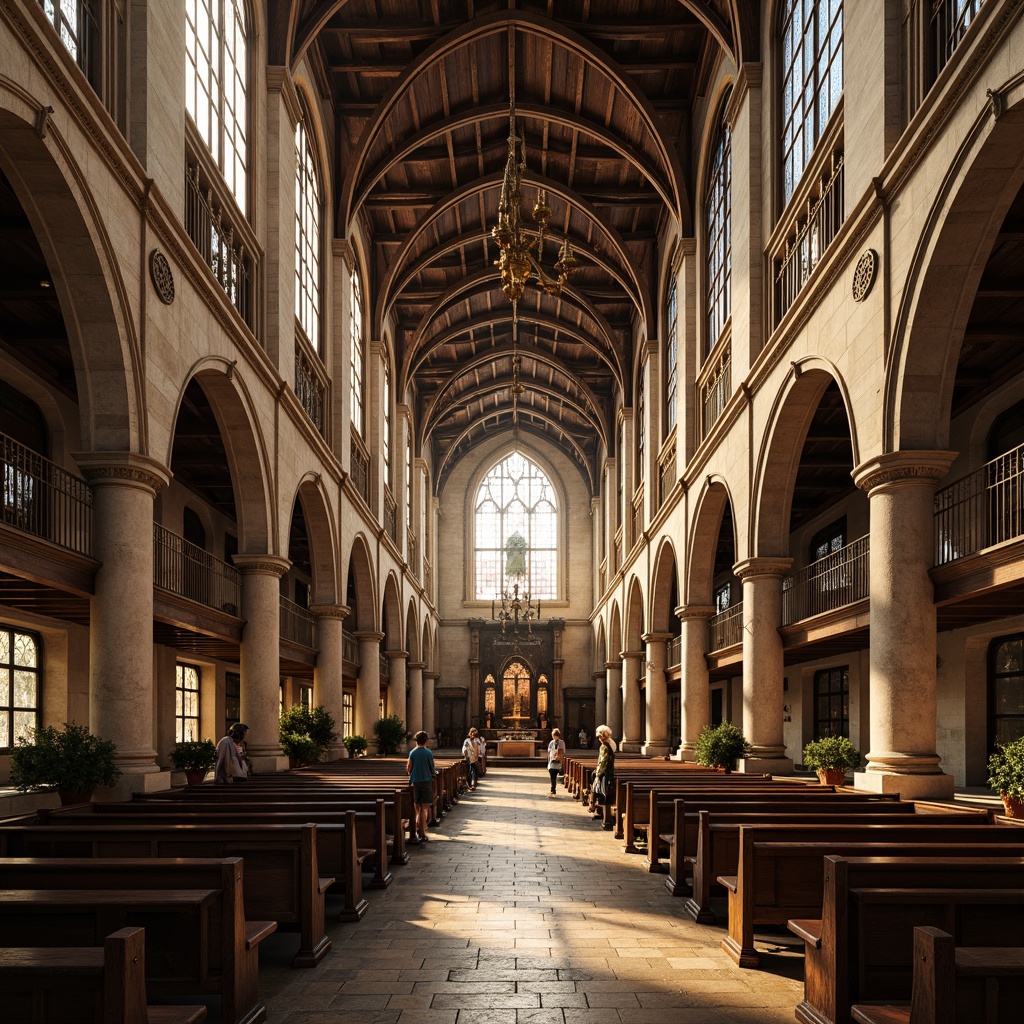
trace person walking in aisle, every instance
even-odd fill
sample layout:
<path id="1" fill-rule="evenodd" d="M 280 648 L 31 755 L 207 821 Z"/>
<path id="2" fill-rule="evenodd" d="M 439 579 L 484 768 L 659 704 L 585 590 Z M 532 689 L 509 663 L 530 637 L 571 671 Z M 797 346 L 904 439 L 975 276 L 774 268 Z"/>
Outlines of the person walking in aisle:
<path id="1" fill-rule="evenodd" d="M 415 813 L 414 831 L 416 835 L 413 842 L 420 843 L 427 841 L 427 827 L 433 800 L 433 780 L 435 772 L 435 761 L 431 750 L 427 746 L 428 734 L 421 730 L 414 735 L 416 746 L 408 753 L 407 768 L 413 790 Z"/>
<path id="2" fill-rule="evenodd" d="M 595 736 L 599 742 L 599 756 L 592 787 L 596 802 L 600 809 L 600 813 L 594 815 L 603 819 L 603 828 L 610 831 L 615 825 L 609 815 L 609 806 L 614 802 L 615 792 L 615 780 L 614 767 L 616 747 L 610 727 L 606 725 L 600 725 L 595 731 Z"/>
<path id="3" fill-rule="evenodd" d="M 548 760 L 547 767 L 551 782 L 549 798 L 556 798 L 556 787 L 558 777 L 562 770 L 564 756 L 566 749 L 566 745 L 558 728 L 554 728 L 551 732 L 552 738 L 548 746 Z"/>
<path id="4" fill-rule="evenodd" d="M 245 736 L 249 727 L 243 723 L 238 723 L 217 743 L 217 758 L 215 770 L 215 784 L 225 784 L 246 779 L 249 773 L 243 747 Z"/>
<path id="5" fill-rule="evenodd" d="M 471 728 L 467 737 L 462 746 L 462 754 L 467 763 L 467 777 L 469 790 L 473 790 L 477 782 L 477 763 L 479 754 L 476 740 L 478 733 L 477 728 Z"/>

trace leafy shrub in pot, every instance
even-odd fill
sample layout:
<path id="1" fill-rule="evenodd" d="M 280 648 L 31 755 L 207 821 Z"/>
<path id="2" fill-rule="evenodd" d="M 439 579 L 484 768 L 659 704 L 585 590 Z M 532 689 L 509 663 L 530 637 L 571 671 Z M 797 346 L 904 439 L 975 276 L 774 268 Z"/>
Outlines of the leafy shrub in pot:
<path id="1" fill-rule="evenodd" d="M 70 793 L 91 793 L 95 788 L 113 786 L 122 774 L 115 761 L 116 747 L 113 741 L 105 740 L 91 734 L 86 726 L 66 722 L 63 727 L 47 726 L 36 728 L 32 742 L 21 739 L 11 753 L 11 781 L 21 791 L 39 788 L 53 788 Z"/>
<path id="2" fill-rule="evenodd" d="M 724 722 L 717 726 L 705 726 L 695 744 L 694 757 L 696 763 L 709 767 L 714 767 L 730 770 L 735 767 L 736 760 L 748 750 L 749 745 L 739 727 L 729 722 Z"/>
<path id="3" fill-rule="evenodd" d="M 1008 816 L 1013 817 L 1024 817 L 1024 737 L 1006 744 L 997 744 L 995 751 L 988 760 L 989 782 L 992 789 L 1000 795 Z"/>

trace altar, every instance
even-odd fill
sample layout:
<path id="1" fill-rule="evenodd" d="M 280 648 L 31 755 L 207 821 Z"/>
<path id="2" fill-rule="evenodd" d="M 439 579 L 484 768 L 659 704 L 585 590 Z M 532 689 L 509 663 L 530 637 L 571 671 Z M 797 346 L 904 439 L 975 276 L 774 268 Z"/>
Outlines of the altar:
<path id="1" fill-rule="evenodd" d="M 532 758 L 538 756 L 538 747 L 545 747 L 545 743 L 537 738 L 537 730 L 517 730 L 499 733 L 497 741 L 497 758 Z"/>

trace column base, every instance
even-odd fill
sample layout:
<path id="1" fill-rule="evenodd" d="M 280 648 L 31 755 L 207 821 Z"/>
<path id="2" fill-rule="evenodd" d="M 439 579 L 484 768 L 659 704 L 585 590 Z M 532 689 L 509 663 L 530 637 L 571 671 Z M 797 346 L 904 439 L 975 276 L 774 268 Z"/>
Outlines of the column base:
<path id="1" fill-rule="evenodd" d="M 854 787 L 872 792 L 889 794 L 898 793 L 902 799 L 908 800 L 921 799 L 938 799 L 951 800 L 954 795 L 954 776 L 939 772 L 928 774 L 902 774 L 894 772 L 863 771 L 854 771 Z"/>
<path id="2" fill-rule="evenodd" d="M 670 756 L 672 760 L 683 762 L 694 762 L 695 758 L 695 744 L 683 742 L 679 747 L 675 753 Z"/>
<path id="3" fill-rule="evenodd" d="M 794 764 L 792 759 L 787 757 L 765 758 L 752 757 L 737 759 L 737 772 L 741 773 L 760 774 L 769 773 L 773 775 L 791 775 L 794 771 Z"/>
<path id="4" fill-rule="evenodd" d="M 347 759 L 350 755 L 346 747 L 341 742 L 333 743 L 328 747 L 327 760 L 331 761 Z"/>
<path id="5" fill-rule="evenodd" d="M 257 755 L 253 756 L 250 752 L 250 759 L 252 763 L 254 774 L 267 774 L 279 772 L 286 770 L 289 766 L 289 758 L 283 755 Z"/>
<path id="6" fill-rule="evenodd" d="M 646 743 L 641 747 L 641 753 L 646 756 L 657 757 L 666 757 L 669 755 L 671 748 L 667 741 L 655 741 Z"/>
<path id="7" fill-rule="evenodd" d="M 619 750 L 624 753 L 641 753 L 641 743 L 637 740 L 623 740 L 619 746 Z"/>
<path id="8" fill-rule="evenodd" d="M 95 790 L 94 799 L 98 801 L 131 801 L 133 793 L 150 793 L 168 790 L 171 786 L 171 771 L 154 770 L 145 772 L 131 771 L 125 771 L 113 787 L 106 787 Z"/>

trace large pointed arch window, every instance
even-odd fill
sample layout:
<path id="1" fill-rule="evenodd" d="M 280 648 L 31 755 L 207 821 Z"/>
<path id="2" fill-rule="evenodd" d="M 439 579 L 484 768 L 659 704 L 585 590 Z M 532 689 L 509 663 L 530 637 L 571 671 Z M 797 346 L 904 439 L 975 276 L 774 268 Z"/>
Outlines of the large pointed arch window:
<path id="1" fill-rule="evenodd" d="M 731 312 L 731 133 L 723 116 L 719 121 L 709 169 L 708 187 L 705 200 L 705 214 L 707 307 L 707 347 L 710 352 L 721 336 Z"/>
<path id="2" fill-rule="evenodd" d="M 678 361 L 677 308 L 677 288 L 674 280 L 669 288 L 666 316 L 666 328 L 667 336 L 665 358 L 665 399 L 666 405 L 665 430 L 666 436 L 675 427 L 677 415 Z"/>
<path id="3" fill-rule="evenodd" d="M 358 270 L 353 269 L 350 276 L 350 301 L 349 324 L 350 360 L 350 391 L 351 421 L 356 434 L 362 436 L 364 427 L 364 402 L 363 379 L 364 369 L 363 346 L 363 321 L 361 287 Z"/>
<path id="4" fill-rule="evenodd" d="M 320 175 L 315 158 L 306 121 L 302 118 L 297 126 L 295 138 L 296 176 L 295 211 L 295 319 L 308 340 L 320 354 L 322 193 Z"/>
<path id="5" fill-rule="evenodd" d="M 519 452 L 513 452 L 493 467 L 486 475 L 477 492 L 475 506 L 475 599 L 491 601 L 505 586 L 506 544 L 515 533 L 526 542 L 527 589 L 534 601 L 557 599 L 558 561 L 558 511 L 554 488 L 542 469 Z"/>

